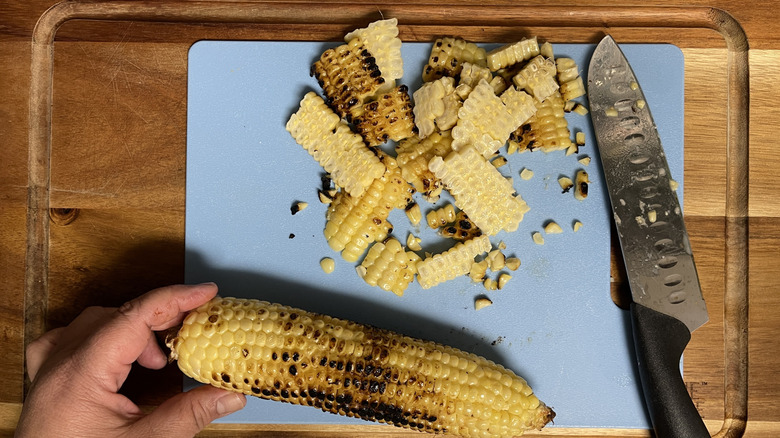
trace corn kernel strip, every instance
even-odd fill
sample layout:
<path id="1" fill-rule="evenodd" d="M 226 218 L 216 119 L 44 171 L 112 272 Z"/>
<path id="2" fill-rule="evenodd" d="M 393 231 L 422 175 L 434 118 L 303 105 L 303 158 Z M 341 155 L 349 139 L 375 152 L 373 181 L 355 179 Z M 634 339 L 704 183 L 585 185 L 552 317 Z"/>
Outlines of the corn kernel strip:
<path id="1" fill-rule="evenodd" d="M 388 84 L 393 84 L 395 80 L 399 79 L 403 77 L 403 60 L 401 54 L 402 41 L 398 37 L 397 18 L 391 18 L 372 22 L 365 28 L 357 29 L 345 35 L 345 41 L 348 43 L 355 39 L 359 39 L 375 59 L 376 64 L 382 73 L 382 76 Z"/>
<path id="2" fill-rule="evenodd" d="M 393 238 L 389 238 L 384 243 L 378 242 L 372 245 L 361 264 L 365 269 L 362 279 L 368 284 L 390 291 L 399 296 L 403 296 L 404 292 L 413 279 L 416 271 L 416 262 L 421 258 L 412 252 L 406 252 L 400 242 Z"/>
<path id="3" fill-rule="evenodd" d="M 413 136 L 415 131 L 414 117 L 411 100 L 406 86 L 402 85 L 378 97 L 374 100 L 358 107 L 354 107 L 350 110 L 351 120 L 355 128 L 370 146 L 377 146 L 385 143 L 389 140 L 397 141 Z"/>
<path id="4" fill-rule="evenodd" d="M 488 236 L 484 235 L 464 242 L 460 242 L 448 250 L 442 253 L 436 254 L 417 263 L 417 268 L 418 282 L 423 289 L 427 289 L 443 282 L 451 280 L 459 276 L 468 274 L 475 257 L 490 250 L 491 246 Z"/>
<path id="5" fill-rule="evenodd" d="M 429 82 L 446 76 L 453 77 L 459 74 L 463 68 L 463 64 L 467 62 L 481 66 L 486 66 L 486 50 L 472 43 L 459 38 L 446 37 L 435 40 L 427 65 L 424 67 L 422 77 L 424 82 Z"/>
<path id="6" fill-rule="evenodd" d="M 396 148 L 398 165 L 401 167 L 402 175 L 407 182 L 411 183 L 418 192 L 427 200 L 435 202 L 438 198 L 442 190 L 442 184 L 428 168 L 428 163 L 434 156 L 444 156 L 452 151 L 451 145 L 452 141 L 451 130 L 450 131 L 436 132 L 422 140 L 417 136 L 411 137 L 399 143 Z"/>
<path id="7" fill-rule="evenodd" d="M 487 65 L 491 71 L 497 71 L 501 69 L 509 67 L 529 59 L 539 54 L 540 49 L 536 37 L 525 39 L 515 43 L 503 46 L 493 50 L 487 54 Z"/>

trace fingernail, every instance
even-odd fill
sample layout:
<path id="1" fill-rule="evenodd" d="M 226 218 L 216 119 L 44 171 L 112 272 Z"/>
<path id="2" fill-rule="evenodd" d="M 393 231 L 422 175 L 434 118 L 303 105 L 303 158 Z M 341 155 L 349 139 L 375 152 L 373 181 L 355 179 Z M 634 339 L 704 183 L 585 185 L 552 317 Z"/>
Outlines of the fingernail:
<path id="1" fill-rule="evenodd" d="M 227 415 L 231 413 L 235 412 L 241 409 L 245 406 L 246 399 L 238 394 L 230 393 L 218 399 L 216 403 L 216 407 L 217 413 L 221 416 Z"/>

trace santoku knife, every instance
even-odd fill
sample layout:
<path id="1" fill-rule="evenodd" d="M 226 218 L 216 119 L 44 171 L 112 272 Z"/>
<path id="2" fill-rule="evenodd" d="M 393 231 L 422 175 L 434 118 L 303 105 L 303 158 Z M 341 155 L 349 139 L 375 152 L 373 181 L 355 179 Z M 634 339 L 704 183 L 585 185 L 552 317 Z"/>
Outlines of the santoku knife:
<path id="1" fill-rule="evenodd" d="M 606 36 L 595 49 L 588 71 L 588 96 L 592 120 L 632 296 L 631 312 L 635 348 L 644 396 L 657 437 L 702 437 L 710 435 L 687 391 L 680 372 L 680 359 L 693 331 L 707 322 L 708 318 L 681 210 L 659 135 L 640 86 L 627 60 L 611 36 Z"/>

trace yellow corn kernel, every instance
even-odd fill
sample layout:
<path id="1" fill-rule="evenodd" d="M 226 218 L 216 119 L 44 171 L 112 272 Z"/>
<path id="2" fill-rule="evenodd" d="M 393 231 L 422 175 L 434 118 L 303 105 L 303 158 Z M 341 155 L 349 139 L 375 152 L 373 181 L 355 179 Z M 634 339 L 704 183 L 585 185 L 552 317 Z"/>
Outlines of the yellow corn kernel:
<path id="1" fill-rule="evenodd" d="M 580 230 L 582 226 L 582 225 L 581 221 L 577 220 L 573 222 L 573 231 L 576 232 Z"/>
<path id="2" fill-rule="evenodd" d="M 429 82 L 445 76 L 454 77 L 460 73 L 465 62 L 481 66 L 486 66 L 486 52 L 483 48 L 459 38 L 446 37 L 437 39 L 432 48 L 427 65 L 424 68 L 422 76 L 424 82 Z"/>
<path id="3" fill-rule="evenodd" d="M 461 97 L 455 92 L 454 79 L 450 77 L 444 77 L 434 81 L 425 83 L 413 94 L 415 104 L 413 110 L 416 125 L 418 129 L 418 135 L 422 140 L 437 130 L 442 131 L 450 129 L 457 122 L 458 112 L 461 106 Z"/>
<path id="4" fill-rule="evenodd" d="M 479 438 L 516 436 L 528 430 L 540 429 L 554 418 L 554 412 L 538 399 L 525 380 L 506 368 L 482 357 L 447 346 L 402 335 L 378 328 L 286 306 L 254 300 L 217 297 L 187 315 L 177 332 L 165 340 L 183 373 L 205 384 L 261 398 L 300 405 L 308 405 L 327 412 L 381 422 L 416 430 Z M 215 335 L 217 327 L 233 336 Z M 214 355 L 204 358 L 205 352 L 214 350 Z"/>
<path id="5" fill-rule="evenodd" d="M 320 264 L 321 268 L 324 272 L 328 274 L 333 272 L 335 268 L 335 262 L 332 258 L 326 257 L 322 259 L 321 258 Z"/>
<path id="6" fill-rule="evenodd" d="M 489 82 L 494 78 L 491 72 L 488 68 L 468 62 L 464 62 L 460 74 L 458 86 L 464 85 L 472 89 L 482 80 Z"/>
<path id="7" fill-rule="evenodd" d="M 436 202 L 443 188 L 441 182 L 428 168 L 429 161 L 435 156 L 446 156 L 451 150 L 452 137 L 450 131 L 434 132 L 434 133 L 422 140 L 418 136 L 414 136 L 400 142 L 396 148 L 398 165 L 401 169 L 403 178 L 414 186 L 428 202 Z"/>
<path id="8" fill-rule="evenodd" d="M 498 288 L 497 282 L 493 279 L 489 277 L 485 278 L 483 282 L 483 286 L 486 290 L 490 291 L 497 290 Z"/>
<path id="9" fill-rule="evenodd" d="M 669 180 L 670 184 L 670 188 L 673 190 L 671 191 L 677 191 L 678 187 L 679 189 L 679 183 L 676 181 L 671 179 Z"/>
<path id="10" fill-rule="evenodd" d="M 501 97 L 496 96 L 492 88 L 488 82 L 482 80 L 471 92 L 458 113 L 458 120 L 456 125 L 452 130 L 452 148 L 457 151 L 466 146 L 472 146 L 486 158 L 498 150 L 507 140 L 512 132 L 532 115 L 536 108 L 533 100 L 527 94 L 511 88 L 504 92 Z"/>
<path id="11" fill-rule="evenodd" d="M 309 92 L 304 97 L 297 112 L 292 115 L 286 125 L 293 138 L 332 176 L 334 182 L 353 196 L 360 196 L 371 183 L 385 172 L 386 167 L 376 154 L 367 147 L 360 136 L 352 132 L 349 126 L 340 120 L 336 114 L 328 108 L 323 99 L 313 92 Z"/>
<path id="12" fill-rule="evenodd" d="M 511 275 L 504 273 L 499 276 L 497 283 L 497 286 L 499 290 L 503 289 L 507 283 L 512 277 Z"/>
<path id="13" fill-rule="evenodd" d="M 369 146 L 377 146 L 385 143 L 389 140 L 397 141 L 413 136 L 415 125 L 411 101 L 406 86 L 402 85 L 380 96 L 375 100 L 361 106 L 353 107 L 350 111 L 351 121 L 356 130 L 365 140 Z"/>
<path id="14" fill-rule="evenodd" d="M 539 54 L 544 57 L 553 60 L 554 58 L 554 53 L 552 44 L 548 42 L 544 42 L 540 47 Z"/>
<path id="15" fill-rule="evenodd" d="M 564 57 L 560 57 L 555 60 L 556 65 L 557 77 L 559 83 L 564 83 L 579 77 L 579 73 L 578 66 L 573 59 Z"/>
<path id="16" fill-rule="evenodd" d="M 582 201 L 587 197 L 588 193 L 588 187 L 589 181 L 587 172 L 583 170 L 579 170 L 576 175 L 575 180 L 575 191 L 574 195 L 576 199 Z"/>
<path id="17" fill-rule="evenodd" d="M 506 179 L 472 147 L 450 153 L 446 158 L 434 157 L 429 164 L 429 168 L 446 186 L 455 199 L 455 203 L 481 231 L 492 236 L 502 230 L 511 231 L 516 230 L 525 213 L 530 209 L 520 196 L 515 196 L 515 190 L 511 183 Z"/>
<path id="18" fill-rule="evenodd" d="M 507 160 L 504 156 L 499 156 L 497 157 L 491 161 L 491 164 L 496 168 L 500 168 L 506 165 L 508 161 Z"/>
<path id="19" fill-rule="evenodd" d="M 410 222 L 414 226 L 418 226 L 422 218 L 421 211 L 419 205 L 415 202 L 411 202 L 413 203 L 408 204 L 406 208 L 405 207 L 405 212 Z"/>
<path id="20" fill-rule="evenodd" d="M 572 111 L 580 115 L 584 116 L 588 114 L 589 112 L 587 108 L 584 105 L 577 103 L 574 107 Z"/>
<path id="21" fill-rule="evenodd" d="M 383 162 L 387 164 L 387 169 L 381 178 L 376 179 L 362 195 L 357 197 L 342 193 L 336 196 L 326 212 L 326 223 L 324 234 L 329 246 L 335 251 L 341 251 L 344 259 L 353 263 L 359 258 L 372 242 L 384 240 L 392 229 L 392 225 L 386 220 L 391 210 L 404 208 L 410 203 L 413 190 L 403 178 L 395 160 L 383 154 Z"/>
<path id="22" fill-rule="evenodd" d="M 635 104 L 636 108 L 641 109 L 643 109 L 646 105 L 646 103 L 644 99 L 638 99 Z"/>
<path id="23" fill-rule="evenodd" d="M 618 116 L 618 112 L 614 107 L 610 107 L 606 109 L 605 110 L 605 115 L 609 117 L 616 117 Z"/>
<path id="24" fill-rule="evenodd" d="M 652 224 L 653 223 L 655 223 L 657 219 L 657 214 L 656 210 L 651 210 L 649 211 L 648 212 L 648 222 Z"/>
<path id="25" fill-rule="evenodd" d="M 486 275 L 488 267 L 488 263 L 487 259 L 483 259 L 482 261 L 478 262 L 474 261 L 471 266 L 468 274 L 472 281 L 477 282 L 482 282 Z"/>
<path id="26" fill-rule="evenodd" d="M 565 101 L 569 101 L 578 97 L 582 96 L 586 93 L 582 78 L 579 76 L 571 81 L 565 82 L 560 84 L 560 92 Z"/>
<path id="27" fill-rule="evenodd" d="M 570 178 L 563 176 L 557 179 L 562 190 L 562 193 L 567 193 L 574 185 L 573 181 Z"/>
<path id="28" fill-rule="evenodd" d="M 421 239 L 417 237 L 410 233 L 409 233 L 407 237 L 407 241 L 406 243 L 408 248 L 414 251 L 421 251 L 422 249 L 420 242 L 421 244 Z"/>
<path id="29" fill-rule="evenodd" d="M 490 250 L 491 246 L 488 236 L 484 235 L 464 242 L 460 242 L 453 247 L 446 251 L 426 258 L 417 263 L 417 268 L 418 282 L 424 290 L 443 282 L 451 280 L 459 276 L 467 274 L 470 269 L 475 257 Z"/>
<path id="30" fill-rule="evenodd" d="M 347 117 L 351 108 L 362 104 L 369 98 L 387 87 L 385 79 L 376 63 L 376 59 L 366 48 L 361 39 L 356 37 L 352 39 L 346 44 L 325 51 L 312 67 L 312 73 L 322 88 L 327 100 L 328 105 L 342 118 Z"/>
<path id="31" fill-rule="evenodd" d="M 570 132 L 563 108 L 564 102 L 560 94 L 556 91 L 544 101 L 537 104 L 537 110 L 534 116 L 530 118 L 528 122 L 513 132 L 510 136 L 509 143 L 517 143 L 518 150 L 533 150 L 539 148 L 545 152 L 568 149 L 573 144 L 570 137 Z"/>
<path id="32" fill-rule="evenodd" d="M 505 263 L 507 268 L 513 271 L 517 270 L 521 264 L 521 262 L 519 258 L 514 257 L 510 257 L 506 259 Z"/>
<path id="33" fill-rule="evenodd" d="M 489 299 L 485 297 L 480 297 L 475 300 L 474 307 L 475 305 L 475 310 L 480 310 L 493 304 L 493 302 Z"/>
<path id="34" fill-rule="evenodd" d="M 524 168 L 520 173 L 521 178 L 524 180 L 529 180 L 533 177 L 534 173 L 533 171 L 527 168 Z"/>
<path id="35" fill-rule="evenodd" d="M 452 204 L 447 204 L 446 206 L 436 209 L 429 211 L 426 216 L 427 223 L 430 228 L 435 229 L 439 228 L 455 220 L 456 213 Z"/>
<path id="36" fill-rule="evenodd" d="M 590 163 L 591 162 L 591 158 L 588 156 L 584 156 L 580 158 L 579 157 L 578 162 L 584 166 L 588 166 Z"/>
<path id="37" fill-rule="evenodd" d="M 496 249 L 489 252 L 486 258 L 488 262 L 488 266 L 491 271 L 498 271 L 502 269 L 506 266 L 506 257 L 500 250 Z"/>
<path id="38" fill-rule="evenodd" d="M 544 237 L 538 232 L 533 232 L 532 234 L 532 238 L 535 244 L 536 243 L 538 245 L 543 245 L 544 243 Z"/>
<path id="39" fill-rule="evenodd" d="M 559 234 L 563 232 L 562 227 L 561 229 L 560 225 L 553 221 L 550 221 L 545 225 L 544 230 L 546 234 Z"/>
<path id="40" fill-rule="evenodd" d="M 559 89 L 559 85 L 556 79 L 556 71 L 555 62 L 548 58 L 538 55 L 528 62 L 513 79 L 515 86 L 519 89 L 523 89 L 533 96 L 537 101 L 542 102 Z"/>
<path id="41" fill-rule="evenodd" d="M 490 70 L 494 72 L 507 67 L 520 63 L 540 54 L 540 50 L 537 37 L 527 39 L 525 38 L 518 42 L 500 47 L 491 51 L 487 55 L 487 65 Z"/>
<path id="42" fill-rule="evenodd" d="M 414 278 L 414 263 L 410 263 L 409 257 L 399 241 L 393 238 L 389 238 L 384 243 L 378 242 L 371 246 L 360 266 L 366 269 L 361 277 L 366 283 L 372 286 L 376 286 L 401 296 Z"/>
<path id="43" fill-rule="evenodd" d="M 355 30 L 347 34 L 344 39 L 348 43 L 354 39 L 359 39 L 371 55 L 375 58 L 376 64 L 381 72 L 383 77 L 388 84 L 392 85 L 394 81 L 403 77 L 403 59 L 401 55 L 401 51 L 402 41 L 398 37 L 397 18 L 379 20 L 371 23 L 365 28 Z"/>

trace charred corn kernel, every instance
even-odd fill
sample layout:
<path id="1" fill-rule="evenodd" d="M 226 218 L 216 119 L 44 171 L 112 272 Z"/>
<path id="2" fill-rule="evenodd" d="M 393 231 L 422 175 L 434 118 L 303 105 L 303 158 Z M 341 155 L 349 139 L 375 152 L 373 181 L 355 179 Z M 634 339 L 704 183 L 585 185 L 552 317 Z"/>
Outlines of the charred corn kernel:
<path id="1" fill-rule="evenodd" d="M 583 105 L 578 103 L 573 107 L 573 112 L 583 116 L 588 114 L 589 112 L 587 108 Z"/>
<path id="2" fill-rule="evenodd" d="M 494 78 L 491 72 L 488 68 L 468 62 L 464 62 L 459 77 L 458 86 L 465 85 L 473 89 L 482 80 L 489 82 Z"/>
<path id="3" fill-rule="evenodd" d="M 322 191 L 318 191 L 318 197 L 321 203 L 326 204 L 330 204 L 333 200 L 333 198 L 326 193 Z"/>
<path id="4" fill-rule="evenodd" d="M 499 276 L 499 277 L 497 281 L 497 285 L 499 290 L 502 290 L 508 282 L 512 277 L 511 275 L 504 273 Z"/>
<path id="5" fill-rule="evenodd" d="M 499 156 L 497 157 L 491 161 L 491 163 L 495 168 L 499 168 L 502 167 L 507 164 L 507 160 L 504 156 Z"/>
<path id="6" fill-rule="evenodd" d="M 452 204 L 447 204 L 446 206 L 436 209 L 429 211 L 426 216 L 427 223 L 430 228 L 435 229 L 439 228 L 445 225 L 454 221 L 456 216 L 456 213 Z"/>
<path id="7" fill-rule="evenodd" d="M 505 144 L 510 134 L 530 116 L 535 109 L 535 105 L 527 94 L 510 88 L 498 98 L 487 81 L 482 80 L 471 92 L 458 113 L 458 120 L 456 125 L 452 130 L 452 148 L 457 151 L 467 146 L 473 146 L 483 157 L 488 157 Z"/>
<path id="8" fill-rule="evenodd" d="M 488 262 L 488 266 L 491 271 L 498 271 L 502 269 L 506 266 L 506 257 L 500 250 L 496 249 L 489 252 L 486 258 Z"/>
<path id="9" fill-rule="evenodd" d="M 515 257 L 511 257 L 506 259 L 505 263 L 507 268 L 511 270 L 512 271 L 514 271 L 518 269 L 521 263 L 520 259 Z"/>
<path id="10" fill-rule="evenodd" d="M 584 156 L 580 158 L 579 157 L 578 162 L 584 166 L 588 166 L 590 163 L 591 162 L 591 158 L 588 156 Z"/>
<path id="11" fill-rule="evenodd" d="M 563 108 L 564 102 L 560 94 L 556 92 L 542 102 L 537 104 L 537 110 L 534 116 L 525 124 L 512 133 L 509 140 L 510 144 L 517 143 L 517 150 L 532 150 L 540 148 L 545 152 L 568 149 L 573 144 L 570 137 L 570 132 Z"/>
<path id="12" fill-rule="evenodd" d="M 480 310 L 493 304 L 493 302 L 489 299 L 485 297 L 481 297 L 476 299 L 474 304 L 475 310 Z"/>
<path id="13" fill-rule="evenodd" d="M 410 222 L 413 226 L 417 226 L 420 222 L 422 218 L 421 211 L 419 205 L 415 202 L 411 202 L 413 203 L 408 204 L 405 210 L 406 215 Z"/>
<path id="14" fill-rule="evenodd" d="M 466 41 L 460 38 L 446 37 L 436 40 L 432 48 L 427 65 L 424 67 L 422 77 L 424 82 L 429 82 L 445 76 L 454 77 L 460 73 L 463 67 L 463 64 L 467 62 L 475 65 L 486 66 L 486 51 L 475 44 Z"/>
<path id="15" fill-rule="evenodd" d="M 415 104 L 413 110 L 419 138 L 424 139 L 437 130 L 443 131 L 451 128 L 457 121 L 458 114 L 461 104 L 461 99 L 455 91 L 454 79 L 450 77 L 444 77 L 437 80 L 423 84 L 413 95 Z"/>
<path id="16" fill-rule="evenodd" d="M 480 230 L 488 235 L 493 235 L 502 230 L 511 231 L 516 230 L 525 213 L 530 209 L 520 196 L 515 196 L 514 187 L 471 146 L 451 153 L 446 158 L 434 157 L 429 164 L 429 168 L 445 185 L 454 198 L 456 206 L 465 213 Z"/>
<path id="17" fill-rule="evenodd" d="M 577 200 L 583 200 L 587 197 L 588 193 L 588 187 L 589 181 L 587 172 L 583 170 L 579 170 L 576 175 L 575 180 L 575 191 L 574 195 Z"/>
<path id="18" fill-rule="evenodd" d="M 545 225 L 544 230 L 546 234 L 559 234 L 563 232 L 562 227 L 561 229 L 560 225 L 553 221 L 550 221 Z"/>
<path id="19" fill-rule="evenodd" d="M 484 280 L 487 273 L 488 265 L 487 259 L 482 259 L 484 260 L 478 262 L 474 261 L 471 266 L 468 274 L 472 281 L 477 282 L 481 282 Z"/>
<path id="20" fill-rule="evenodd" d="M 576 232 L 580 230 L 582 226 L 582 224 L 579 220 L 575 220 L 573 224 L 573 231 Z"/>
<path id="21" fill-rule="evenodd" d="M 377 286 L 385 290 L 390 291 L 399 296 L 403 296 L 404 292 L 414 278 L 414 265 L 399 241 L 393 238 L 389 238 L 384 243 L 378 242 L 372 245 L 361 264 L 365 269 L 364 273 L 361 278 L 368 284 L 372 286 Z"/>
<path id="22" fill-rule="evenodd" d="M 573 59 L 564 57 L 560 57 L 555 60 L 557 74 L 557 78 L 560 83 L 564 83 L 579 77 L 579 73 L 578 66 Z"/>
<path id="23" fill-rule="evenodd" d="M 572 112 L 575 107 L 578 103 L 574 101 L 570 100 L 564 102 L 564 111 L 565 113 L 569 113 Z"/>
<path id="24" fill-rule="evenodd" d="M 362 104 L 369 98 L 379 92 L 385 87 L 386 81 L 376 63 L 376 59 L 365 46 L 360 38 L 354 37 L 346 44 L 325 51 L 312 67 L 312 73 L 322 88 L 327 100 L 328 105 L 342 118 L 347 117 L 351 108 Z"/>
<path id="25" fill-rule="evenodd" d="M 497 290 L 498 288 L 497 282 L 493 279 L 489 277 L 485 278 L 483 282 L 483 286 L 486 290 L 490 291 Z"/>
<path id="26" fill-rule="evenodd" d="M 527 168 L 524 168 L 520 173 L 521 178 L 525 180 L 529 180 L 533 177 L 534 173 L 533 171 Z"/>
<path id="27" fill-rule="evenodd" d="M 494 72 L 507 67 L 520 63 L 540 54 L 540 48 L 536 37 L 532 38 L 524 39 L 515 43 L 503 46 L 493 50 L 487 54 L 487 65 L 490 70 Z"/>
<path id="28" fill-rule="evenodd" d="M 421 243 L 421 239 L 417 237 L 410 233 L 409 233 L 407 237 L 407 247 L 412 250 L 414 251 L 418 251 L 422 250 L 422 248 L 420 244 Z"/>
<path id="29" fill-rule="evenodd" d="M 360 196 L 371 183 L 385 172 L 386 165 L 367 147 L 360 136 L 352 132 L 349 126 L 338 117 L 315 92 L 310 92 L 305 95 L 297 112 L 292 115 L 286 125 L 293 138 L 332 176 L 334 182 L 353 196 Z"/>
<path id="30" fill-rule="evenodd" d="M 445 225 L 440 234 L 442 237 L 451 238 L 462 241 L 469 240 L 482 234 L 481 230 L 473 223 L 463 211 L 458 211 L 455 216 L 454 220 L 449 225 Z"/>
<path id="31" fill-rule="evenodd" d="M 392 225 L 386 220 L 391 210 L 405 208 L 411 200 L 413 190 L 403 178 L 395 160 L 383 154 L 383 162 L 387 164 L 387 170 L 381 177 L 376 179 L 362 195 L 358 197 L 342 194 L 336 196 L 326 212 L 326 223 L 324 234 L 329 246 L 335 251 L 341 251 L 343 259 L 354 262 L 361 256 L 372 242 L 384 240 L 392 229 Z"/>
<path id="32" fill-rule="evenodd" d="M 560 84 L 560 92 L 565 101 L 569 101 L 578 97 L 582 97 L 586 93 L 582 78 L 579 76 L 571 81 L 565 82 Z"/>
<path id="33" fill-rule="evenodd" d="M 368 51 L 375 59 L 376 64 L 381 72 L 384 79 L 391 87 L 395 80 L 403 78 L 403 60 L 401 54 L 402 41 L 398 37 L 397 19 L 393 18 L 391 19 L 379 20 L 371 23 L 365 28 L 357 29 L 345 35 L 345 40 L 348 44 L 352 39 L 359 39 Z"/>
<path id="34" fill-rule="evenodd" d="M 613 107 L 608 107 L 610 108 L 605 109 L 605 115 L 609 117 L 617 117 L 618 115 L 618 114 L 617 110 Z"/>
<path id="35" fill-rule="evenodd" d="M 335 268 L 335 262 L 332 258 L 326 257 L 322 259 L 321 258 L 320 264 L 321 268 L 325 273 L 329 274 L 333 272 Z"/>
<path id="36" fill-rule="evenodd" d="M 365 140 L 369 146 L 377 146 L 385 143 L 389 140 L 398 141 L 414 135 L 415 124 L 411 101 L 406 86 L 402 85 L 378 97 L 374 100 L 363 105 L 354 107 L 350 109 L 351 121 L 356 130 Z"/>
<path id="37" fill-rule="evenodd" d="M 558 90 L 559 86 L 555 76 L 557 72 L 554 61 L 548 58 L 538 55 L 528 62 L 513 79 L 515 86 L 519 89 L 523 89 L 533 96 L 537 101 L 542 102 Z"/>
<path id="38" fill-rule="evenodd" d="M 428 168 L 428 162 L 435 156 L 446 156 L 451 150 L 452 137 L 450 131 L 434 132 L 434 133 L 422 140 L 418 136 L 414 136 L 399 143 L 396 148 L 397 156 L 397 161 L 401 169 L 403 178 L 415 187 L 417 191 L 421 193 L 424 198 L 430 202 L 436 202 L 442 190 L 442 183 Z"/>
<path id="39" fill-rule="evenodd" d="M 261 398 L 314 407 L 327 412 L 391 424 L 416 430 L 474 437 L 510 437 L 531 429 L 539 429 L 553 419 L 555 413 L 538 399 L 525 380 L 502 366 L 481 357 L 450 347 L 401 335 L 382 329 L 282 305 L 254 300 L 218 297 L 187 314 L 177 334 L 165 340 L 183 373 L 203 383 Z M 479 421 L 473 416 L 481 412 Z"/>
<path id="40" fill-rule="evenodd" d="M 431 257 L 427 257 L 416 264 L 417 269 L 418 281 L 422 289 L 427 289 L 443 282 L 451 280 L 459 276 L 467 274 L 470 269 L 475 257 L 490 250 L 491 246 L 488 236 L 484 235 L 464 242 L 460 242 L 453 247 L 442 253 L 436 254 Z"/>
<path id="41" fill-rule="evenodd" d="M 573 181 L 570 178 L 563 176 L 558 179 L 558 182 L 562 190 L 562 193 L 567 193 L 574 185 Z"/>
<path id="42" fill-rule="evenodd" d="M 295 202 L 291 207 L 291 214 L 294 215 L 303 210 L 308 206 L 308 203 L 304 202 Z"/>

